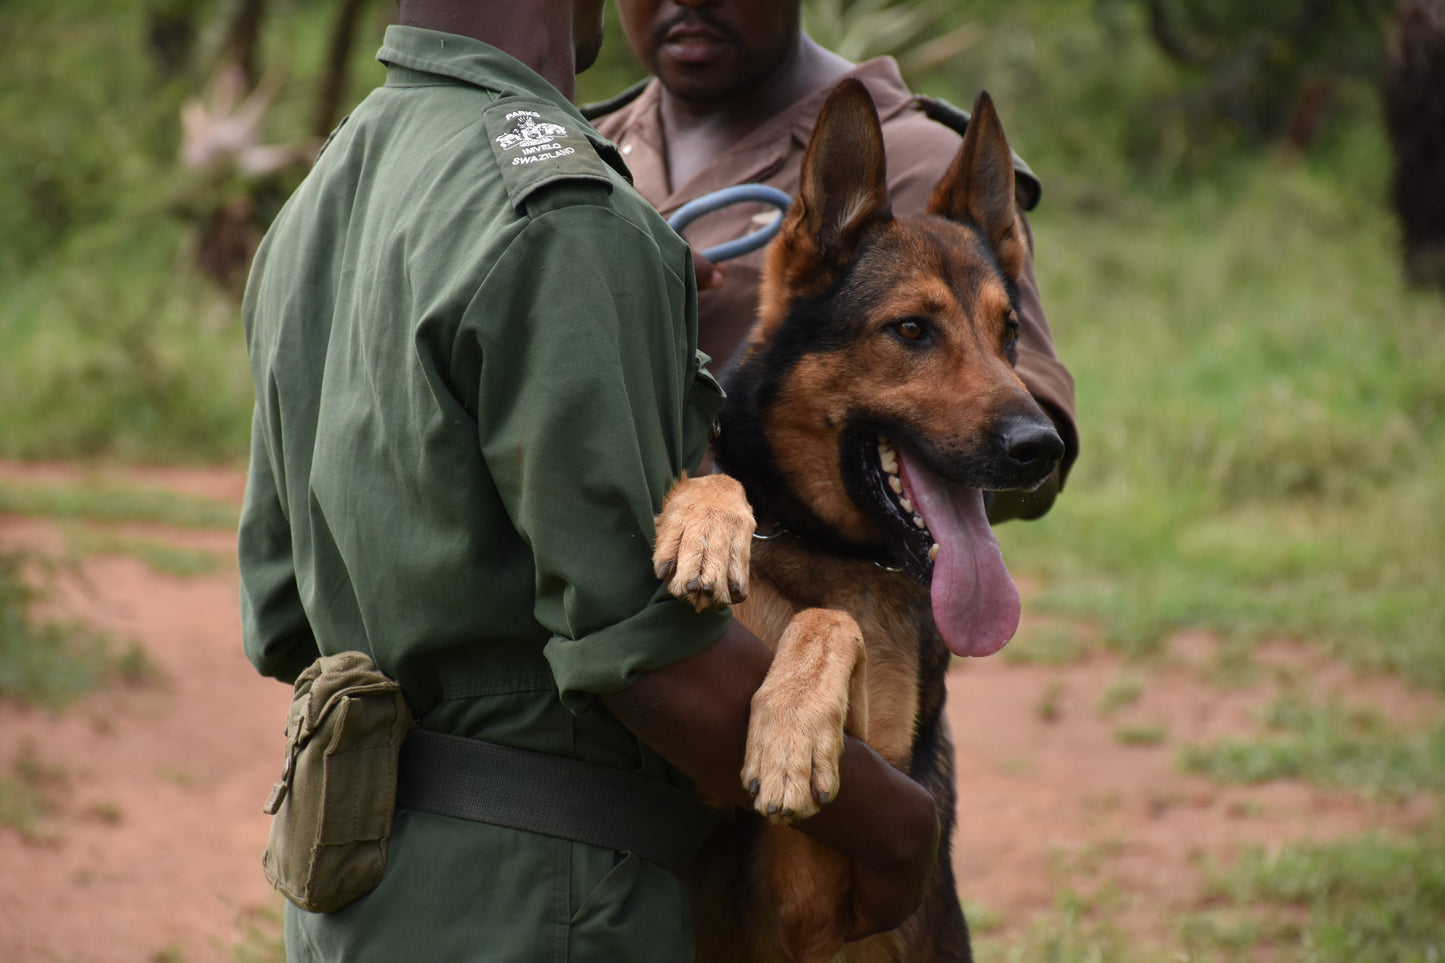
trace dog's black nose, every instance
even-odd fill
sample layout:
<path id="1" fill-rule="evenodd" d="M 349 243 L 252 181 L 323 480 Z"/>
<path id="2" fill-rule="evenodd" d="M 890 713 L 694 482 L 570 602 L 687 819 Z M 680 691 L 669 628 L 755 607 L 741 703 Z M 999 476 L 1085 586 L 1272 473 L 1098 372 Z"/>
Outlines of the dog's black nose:
<path id="1" fill-rule="evenodd" d="M 1019 415 L 1007 419 L 997 426 L 998 438 L 1001 448 L 1014 469 L 1022 476 L 1031 477 L 1037 481 L 1048 475 L 1064 453 L 1064 443 L 1050 422 L 1035 416 Z"/>

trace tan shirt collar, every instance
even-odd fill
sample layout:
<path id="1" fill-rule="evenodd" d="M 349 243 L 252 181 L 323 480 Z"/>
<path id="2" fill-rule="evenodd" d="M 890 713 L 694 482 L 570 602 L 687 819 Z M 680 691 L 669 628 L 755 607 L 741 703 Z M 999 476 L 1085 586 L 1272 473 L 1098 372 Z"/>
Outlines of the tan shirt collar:
<path id="1" fill-rule="evenodd" d="M 784 163 L 791 152 L 805 148 L 817 115 L 836 83 L 825 84 L 784 111 L 762 123 L 685 184 L 669 190 L 660 105 L 660 83 L 654 78 L 636 99 L 614 115 L 596 121 L 600 130 L 618 143 L 626 163 L 633 173 L 637 189 L 665 216 L 692 198 L 735 184 L 764 180 Z M 880 57 L 861 64 L 844 76 L 858 79 L 866 85 L 884 122 L 907 107 L 912 98 L 892 57 Z"/>

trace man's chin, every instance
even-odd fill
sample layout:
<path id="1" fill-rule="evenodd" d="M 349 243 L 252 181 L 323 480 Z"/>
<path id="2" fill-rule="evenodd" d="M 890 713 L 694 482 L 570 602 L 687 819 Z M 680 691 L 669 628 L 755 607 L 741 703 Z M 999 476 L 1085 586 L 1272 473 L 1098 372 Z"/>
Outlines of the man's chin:
<path id="1" fill-rule="evenodd" d="M 660 59 L 657 64 L 655 74 L 662 85 L 673 97 L 688 103 L 703 106 L 724 102 L 748 89 L 748 82 L 737 78 L 726 63 L 682 63 Z"/>

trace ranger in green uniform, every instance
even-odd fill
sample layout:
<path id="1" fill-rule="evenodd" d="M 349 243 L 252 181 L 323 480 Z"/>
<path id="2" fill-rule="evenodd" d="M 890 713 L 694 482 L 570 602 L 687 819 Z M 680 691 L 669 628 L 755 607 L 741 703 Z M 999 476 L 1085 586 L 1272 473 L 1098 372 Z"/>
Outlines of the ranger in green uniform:
<path id="1" fill-rule="evenodd" d="M 768 666 L 768 651 L 725 613 L 700 614 L 668 596 L 651 571 L 652 519 L 673 480 L 701 458 L 720 394 L 696 353 L 695 288 L 688 248 L 633 190 L 622 157 L 570 105 L 575 67 L 586 67 L 601 41 L 601 0 L 405 0 L 378 56 L 388 78 L 342 123 L 258 250 L 243 308 L 256 394 L 251 463 L 239 537 L 245 651 L 260 672 L 289 682 L 321 654 L 360 650 L 400 684 L 421 728 L 594 763 L 746 804 L 738 779 L 749 699 Z M 287 908 L 289 960 L 681 960 L 692 954 L 685 890 L 673 871 L 631 852 L 427 812 L 398 809 L 382 883 L 361 900 L 327 915 Z M 893 925 L 911 910 L 928 867 L 932 809 L 928 796 L 852 740 L 844 760 L 844 794 L 809 831 L 855 856 L 860 933 Z"/>

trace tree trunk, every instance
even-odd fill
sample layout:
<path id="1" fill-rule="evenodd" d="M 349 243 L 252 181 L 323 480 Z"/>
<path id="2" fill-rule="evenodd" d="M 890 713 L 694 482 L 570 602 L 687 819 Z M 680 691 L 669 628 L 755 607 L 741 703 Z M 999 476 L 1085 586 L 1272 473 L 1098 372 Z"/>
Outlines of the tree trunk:
<path id="1" fill-rule="evenodd" d="M 1393 41 L 1383 90 L 1386 122 L 1394 153 L 1393 201 L 1402 229 L 1406 270 L 1412 282 L 1445 290 L 1445 171 L 1445 0 L 1402 0 L 1398 8 Z"/>
<path id="2" fill-rule="evenodd" d="M 254 90 L 259 80 L 258 54 L 260 33 L 265 14 L 265 0 L 238 0 L 236 9 L 227 28 L 226 37 L 221 59 L 233 62 L 241 71 L 244 92 Z"/>
<path id="3" fill-rule="evenodd" d="M 201 0 L 151 0 L 147 7 L 146 24 L 146 46 L 162 80 L 168 81 L 184 75 L 190 68 L 198 37 L 197 20 Z"/>
<path id="4" fill-rule="evenodd" d="M 341 100 L 345 93 L 349 75 L 350 56 L 357 24 L 366 5 L 366 0 L 340 0 L 331 34 L 327 59 L 312 132 L 318 138 L 325 138 L 337 123 Z"/>

